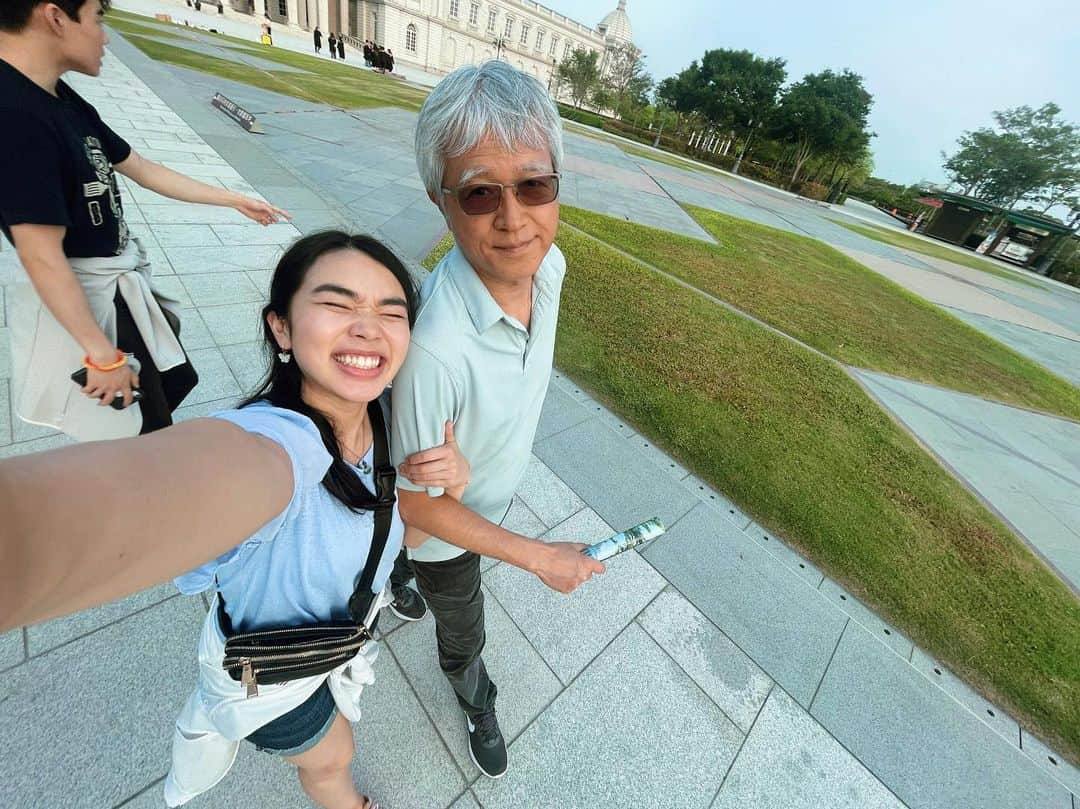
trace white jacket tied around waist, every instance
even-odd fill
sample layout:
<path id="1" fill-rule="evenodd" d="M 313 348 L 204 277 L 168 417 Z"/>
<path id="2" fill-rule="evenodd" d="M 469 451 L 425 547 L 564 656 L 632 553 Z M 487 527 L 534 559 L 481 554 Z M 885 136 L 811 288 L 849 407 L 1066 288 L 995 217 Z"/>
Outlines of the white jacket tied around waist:
<path id="1" fill-rule="evenodd" d="M 326 680 L 338 709 L 350 723 L 360 720 L 359 700 L 364 686 L 374 683 L 373 665 L 379 652 L 377 641 L 369 641 L 352 660 L 327 673 L 283 683 L 259 686 L 257 696 L 247 699 L 245 686 L 231 678 L 223 667 L 225 639 L 217 620 L 217 600 L 215 596 L 203 625 L 198 647 L 199 673 L 196 689 L 189 697 L 176 722 L 173 739 L 172 764 L 164 785 L 164 794 L 167 806 L 178 807 L 214 786 L 231 770 L 241 741 L 256 730 L 304 703 Z M 379 608 L 390 602 L 386 590 L 379 597 Z"/>
<path id="2" fill-rule="evenodd" d="M 32 423 L 54 427 L 81 441 L 137 436 L 142 426 L 142 415 L 137 405 L 120 411 L 98 405 L 97 401 L 86 397 L 69 377 L 82 366 L 84 351 L 50 312 L 26 277 L 11 288 L 11 333 L 14 409 L 19 418 Z M 179 317 L 179 303 L 152 289 L 151 268 L 140 240 L 132 238 L 120 256 L 68 259 L 84 291 L 94 318 L 114 345 L 117 337 L 117 319 L 114 297 L 119 290 L 158 370 L 165 371 L 185 363 L 185 354 L 162 309 Z"/>

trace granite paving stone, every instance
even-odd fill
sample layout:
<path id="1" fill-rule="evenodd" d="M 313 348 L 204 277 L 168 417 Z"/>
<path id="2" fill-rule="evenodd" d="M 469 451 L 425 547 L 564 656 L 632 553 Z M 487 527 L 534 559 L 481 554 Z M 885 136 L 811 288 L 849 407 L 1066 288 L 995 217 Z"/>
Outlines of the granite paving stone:
<path id="1" fill-rule="evenodd" d="M 706 809 L 742 740 L 742 734 L 637 624 L 631 624 L 575 682 L 509 747 L 512 766 L 500 780 L 480 779 L 472 789 L 485 809 L 518 809 L 522 807 L 557 806 L 567 809 L 595 809 L 599 807 L 661 806 L 667 809 Z"/>
<path id="2" fill-rule="evenodd" d="M 192 305 L 192 301 L 188 292 L 177 275 L 164 275 L 154 278 L 153 286 L 156 292 L 176 302 L 182 307 L 188 307 Z"/>
<path id="3" fill-rule="evenodd" d="M 199 383 L 184 401 L 184 405 L 194 405 L 215 400 L 239 396 L 241 391 L 219 348 L 189 350 L 188 355 L 199 376 Z"/>
<path id="4" fill-rule="evenodd" d="M 738 527 L 744 531 L 751 522 L 751 518 L 744 513 L 731 501 L 713 488 L 703 480 L 693 475 L 688 475 L 679 482 L 703 501 L 727 517 Z"/>
<path id="5" fill-rule="evenodd" d="M 564 483 L 541 461 L 535 455 L 531 455 L 523 478 L 518 487 L 517 495 L 546 526 L 551 527 L 556 525 L 582 509 L 584 504 L 571 488 Z"/>
<path id="6" fill-rule="evenodd" d="M 912 809 L 1018 809 L 1069 809 L 1070 793 L 1015 747 L 989 728 L 856 622 L 849 622 L 810 711 L 814 718 Z"/>
<path id="7" fill-rule="evenodd" d="M 508 740 L 515 739 L 561 690 L 559 681 L 527 639 L 515 625 L 497 600 L 485 594 L 486 643 L 484 660 L 492 680 L 499 688 L 498 712 L 501 729 Z M 438 665 L 434 621 L 430 613 L 420 621 L 408 624 L 394 631 L 386 641 L 457 763 L 470 781 L 481 774 L 470 759 L 463 715 L 452 689 Z"/>
<path id="8" fill-rule="evenodd" d="M 2 327 L 0 330 L 0 379 L 8 379 L 12 376 L 11 361 L 11 350 L 10 327 Z"/>
<path id="9" fill-rule="evenodd" d="M 0 635 L 0 671 L 19 664 L 25 660 L 23 629 L 14 629 Z"/>
<path id="10" fill-rule="evenodd" d="M 548 527 L 528 506 L 519 496 L 515 495 L 512 500 L 510 508 L 501 524 L 506 529 L 524 536 L 536 539 L 547 531 Z"/>
<path id="11" fill-rule="evenodd" d="M 1080 768 L 1070 762 L 1054 751 L 1038 738 L 1025 730 L 1021 729 L 1021 749 L 1031 760 L 1035 762 L 1047 773 L 1067 788 L 1076 796 L 1080 797 Z"/>
<path id="12" fill-rule="evenodd" d="M 203 224 L 194 225 L 154 225 L 153 235 L 159 245 L 164 248 L 177 247 L 196 247 L 225 244 L 215 233 L 211 226 Z"/>
<path id="13" fill-rule="evenodd" d="M 180 313 L 180 339 L 184 348 L 189 351 L 197 349 L 214 347 L 215 343 L 198 310 L 194 308 L 183 308 Z"/>
<path id="14" fill-rule="evenodd" d="M 57 433 L 43 437 L 15 443 L 0 447 L 0 459 L 9 458 L 37 452 L 45 451 L 71 445 L 77 442 L 67 436 Z"/>
<path id="15" fill-rule="evenodd" d="M 241 394 L 246 397 L 254 392 L 267 375 L 269 368 L 269 361 L 264 349 L 265 343 L 261 342 L 256 342 L 232 344 L 222 347 L 221 351 L 240 388 Z"/>
<path id="16" fill-rule="evenodd" d="M 259 301 L 263 301 L 264 295 L 251 281 L 244 271 L 201 274 L 185 274 L 180 280 L 194 306 L 210 306 Z"/>
<path id="17" fill-rule="evenodd" d="M 825 577 L 818 586 L 819 592 L 835 604 L 850 617 L 857 621 L 867 630 L 889 646 L 903 659 L 910 660 L 914 647 L 913 643 L 892 625 L 884 621 L 858 599 L 838 584 Z"/>
<path id="18" fill-rule="evenodd" d="M 794 701 L 780 689 L 773 689 L 722 787 L 711 809 L 896 809 L 906 809 L 905 805 Z"/>
<path id="19" fill-rule="evenodd" d="M 677 591 L 669 588 L 664 590 L 638 617 L 637 621 L 659 646 L 663 648 L 742 732 L 749 732 L 773 685 L 773 681 L 725 635 Z"/>
<path id="20" fill-rule="evenodd" d="M 200 309 L 201 316 L 217 345 L 221 346 L 255 341 L 262 338 L 262 328 L 261 311 L 264 304 L 260 301 L 216 306 L 205 306 Z"/>
<path id="21" fill-rule="evenodd" d="M 217 206 L 199 205 L 173 202 L 172 204 L 142 204 L 139 208 L 143 215 L 146 223 L 154 225 L 161 224 L 244 224 L 250 222 L 248 218 L 234 209 Z"/>
<path id="22" fill-rule="evenodd" d="M 147 608 L 178 596 L 178 590 L 170 583 L 164 583 L 125 598 L 88 610 L 81 611 L 68 616 L 27 627 L 28 650 L 31 657 L 35 657 L 65 643 L 72 641 Z"/>
<path id="23" fill-rule="evenodd" d="M 984 698 L 950 671 L 945 665 L 938 662 L 921 649 L 915 647 L 909 661 L 914 668 L 922 673 L 932 683 L 944 691 L 967 708 L 978 719 L 1015 747 L 1020 747 L 1020 729 L 1018 723 L 1003 710 Z"/>
<path id="24" fill-rule="evenodd" d="M 247 224 L 229 224 L 213 225 L 212 230 L 220 239 L 223 244 L 232 245 L 289 245 L 297 239 L 300 234 L 292 224 L 282 223 L 264 226 L 252 223 Z"/>
<path id="25" fill-rule="evenodd" d="M 655 516 L 669 526 L 686 513 L 697 502 L 696 498 L 619 436 L 618 432 L 594 418 L 536 443 L 534 453 L 583 500 L 588 503 L 608 524 L 622 530 Z"/>
<path id="26" fill-rule="evenodd" d="M 282 252 L 281 245 L 244 245 L 240 246 L 194 247 L 166 247 L 165 253 L 178 274 L 193 274 L 256 270 L 271 270 L 275 265 Z"/>
<path id="27" fill-rule="evenodd" d="M 471 792 L 466 792 L 456 801 L 452 805 L 449 809 L 483 809 L 473 796 Z"/>
<path id="28" fill-rule="evenodd" d="M 590 413 L 574 399 L 553 379 L 548 388 L 536 434 L 535 441 L 540 441 L 590 418 Z"/>
<path id="29" fill-rule="evenodd" d="M 548 587 L 533 574 L 511 565 L 498 565 L 485 576 L 487 587 L 564 684 L 569 684 L 612 639 L 618 635 L 665 586 L 663 578 L 637 553 L 629 552 L 608 560 L 605 573 L 594 577 L 567 596 Z M 586 509 L 544 535 L 544 539 L 593 542 L 610 536 L 614 531 L 593 512 Z"/>
<path id="30" fill-rule="evenodd" d="M 808 707 L 848 619 L 823 596 L 713 509 L 700 502 L 691 512 L 645 549 L 642 555 L 696 607 L 801 704 Z"/>
<path id="31" fill-rule="evenodd" d="M 824 578 L 822 572 L 808 560 L 792 548 L 788 544 L 754 522 L 743 529 L 751 538 L 763 545 L 766 550 L 815 588 L 819 587 Z"/>
<path id="32" fill-rule="evenodd" d="M 230 397 L 202 402 L 198 404 L 185 405 L 177 409 L 173 414 L 175 423 L 193 419 L 206 417 L 235 407 L 241 401 L 239 396 Z"/>
<path id="33" fill-rule="evenodd" d="M 141 612 L 11 670 L 0 680 L 0 778 L 0 807 L 63 807 L 95 809 L 118 804 L 164 773 L 168 766 L 172 724 L 195 682 L 197 668 L 195 647 L 205 608 L 197 598 L 175 598 L 158 608 Z"/>

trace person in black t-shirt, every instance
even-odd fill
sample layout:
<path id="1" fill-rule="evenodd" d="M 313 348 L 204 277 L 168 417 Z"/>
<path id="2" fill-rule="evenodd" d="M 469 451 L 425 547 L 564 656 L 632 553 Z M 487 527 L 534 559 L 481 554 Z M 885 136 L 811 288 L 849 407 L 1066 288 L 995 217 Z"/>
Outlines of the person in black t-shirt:
<path id="1" fill-rule="evenodd" d="M 334 33 L 332 31 L 328 37 L 327 43 L 331 59 L 337 59 L 337 41 Z"/>
<path id="2" fill-rule="evenodd" d="M 0 152 L 0 230 L 14 246 L 34 290 L 19 299 L 38 307 L 17 346 L 16 317 L 12 317 L 13 367 L 23 363 L 22 374 L 16 373 L 15 410 L 24 420 L 55 426 L 81 439 L 147 432 L 171 424 L 171 412 L 198 380 L 178 340 L 179 323 L 150 285 L 144 250 L 129 234 L 114 169 L 142 186 L 175 200 L 234 208 L 264 226 L 289 215 L 272 205 L 189 178 L 139 155 L 103 122 L 95 109 L 59 78 L 67 70 L 98 76 L 108 39 L 102 23 L 108 0 L 4 0 L 0 5 Z M 77 431 L 75 411 L 86 413 L 69 377 L 81 358 L 87 373 L 83 394 L 119 409 L 90 410 L 87 430 Z M 135 386 L 143 390 L 138 412 L 129 411 Z M 12 300 L 13 314 L 28 315 L 22 309 Z M 136 428 L 115 426 L 122 421 Z"/>
<path id="3" fill-rule="evenodd" d="M 314 30 L 313 35 L 314 49 L 316 54 L 321 53 L 322 47 L 322 33 L 317 25 Z"/>

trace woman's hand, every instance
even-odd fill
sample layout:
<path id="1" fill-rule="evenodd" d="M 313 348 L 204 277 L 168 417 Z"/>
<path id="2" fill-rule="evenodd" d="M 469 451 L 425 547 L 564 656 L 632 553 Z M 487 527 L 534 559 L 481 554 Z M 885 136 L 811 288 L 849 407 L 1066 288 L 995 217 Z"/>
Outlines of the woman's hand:
<path id="1" fill-rule="evenodd" d="M 238 195 L 237 199 L 233 202 L 232 207 L 257 223 L 264 225 L 272 224 L 284 219 L 291 219 L 290 215 L 285 211 L 266 202 L 249 197 Z"/>
<path id="2" fill-rule="evenodd" d="M 451 497 L 459 500 L 470 480 L 471 468 L 466 458 L 461 453 L 454 436 L 454 429 L 452 421 L 447 420 L 444 429 L 445 443 L 436 447 L 412 454 L 398 467 L 399 474 L 418 486 L 444 488 Z"/>

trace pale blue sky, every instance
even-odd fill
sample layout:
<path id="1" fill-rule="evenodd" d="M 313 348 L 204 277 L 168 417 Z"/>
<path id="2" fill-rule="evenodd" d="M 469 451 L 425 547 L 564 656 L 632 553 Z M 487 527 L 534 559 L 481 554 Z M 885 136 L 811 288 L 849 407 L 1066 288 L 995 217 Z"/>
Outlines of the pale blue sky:
<path id="1" fill-rule="evenodd" d="M 923 179 L 944 180 L 939 152 L 954 150 L 956 138 L 965 130 L 991 124 L 992 110 L 1055 101 L 1072 121 L 1080 122 L 1080 0 L 955 0 L 900 2 L 861 0 L 628 0 L 627 10 L 633 27 L 635 43 L 644 50 L 650 72 L 657 80 L 678 72 L 709 48 L 748 49 L 762 56 L 786 58 L 789 82 L 825 68 L 849 68 L 863 75 L 875 101 L 871 116 L 876 175 L 905 184 Z M 617 0 L 541 0 L 546 5 L 594 27 L 617 4 Z"/>

